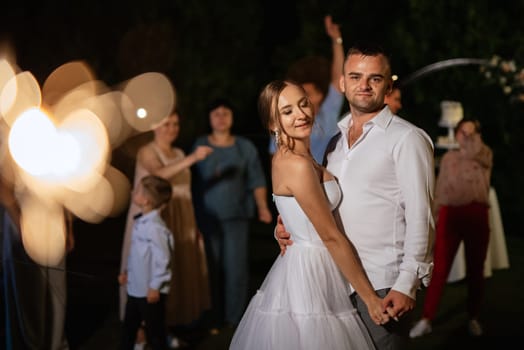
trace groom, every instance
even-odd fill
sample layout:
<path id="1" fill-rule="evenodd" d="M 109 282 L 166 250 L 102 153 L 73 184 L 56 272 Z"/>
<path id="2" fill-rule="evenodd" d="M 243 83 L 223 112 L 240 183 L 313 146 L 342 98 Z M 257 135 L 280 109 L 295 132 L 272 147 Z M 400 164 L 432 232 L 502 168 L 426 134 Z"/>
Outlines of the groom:
<path id="1" fill-rule="evenodd" d="M 340 132 L 330 141 L 325 157 L 326 168 L 338 179 L 344 197 L 335 215 L 342 228 L 356 248 L 365 270 L 378 295 L 383 297 L 384 311 L 396 320 L 380 327 L 372 321 L 363 302 L 355 292 L 350 297 L 367 327 L 378 349 L 404 349 L 409 338 L 408 333 L 412 322 L 411 311 L 415 308 L 416 293 L 422 283 L 427 285 L 432 269 L 432 250 L 434 227 L 431 211 L 434 183 L 433 144 L 429 136 L 421 129 L 393 114 L 383 99 L 392 88 L 391 71 L 389 58 L 381 48 L 368 46 L 351 47 L 346 56 L 340 81 L 340 87 L 349 103 L 350 111 L 338 124 Z M 292 241 L 280 221 L 276 228 L 276 234 L 283 254 Z"/>

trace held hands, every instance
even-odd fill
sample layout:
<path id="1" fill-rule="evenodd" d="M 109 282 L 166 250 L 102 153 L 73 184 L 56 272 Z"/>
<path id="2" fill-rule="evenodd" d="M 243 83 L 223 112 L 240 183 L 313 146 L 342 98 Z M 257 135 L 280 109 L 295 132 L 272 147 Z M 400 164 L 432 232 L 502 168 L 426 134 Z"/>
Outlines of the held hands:
<path id="1" fill-rule="evenodd" d="M 401 317 L 406 313 L 414 309 L 415 305 L 415 300 L 408 296 L 400 292 L 391 289 L 382 301 L 382 305 L 385 309 L 390 318 L 392 318 L 397 321 Z"/>
<path id="2" fill-rule="evenodd" d="M 366 303 L 370 317 L 375 324 L 379 325 L 383 325 L 389 322 L 391 317 L 385 309 L 383 305 L 383 299 L 376 295 L 374 295 L 371 300 Z"/>
<path id="3" fill-rule="evenodd" d="M 275 237 L 277 240 L 280 247 L 281 252 L 280 254 L 282 257 L 285 253 L 287 246 L 293 244 L 293 242 L 290 237 L 291 237 L 290 233 L 286 232 L 284 225 L 280 216 L 280 214 L 277 218 L 277 223 L 275 229 Z"/>

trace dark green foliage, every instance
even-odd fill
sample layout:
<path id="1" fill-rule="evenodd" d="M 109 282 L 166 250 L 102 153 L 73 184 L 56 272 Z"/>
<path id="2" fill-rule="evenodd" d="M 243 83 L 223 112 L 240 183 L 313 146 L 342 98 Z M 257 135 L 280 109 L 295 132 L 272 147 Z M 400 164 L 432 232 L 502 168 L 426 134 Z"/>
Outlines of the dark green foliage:
<path id="1" fill-rule="evenodd" d="M 213 98 L 222 95 L 231 99 L 239 109 L 234 121 L 236 131 L 255 140 L 263 154 L 267 136 L 257 116 L 256 100 L 261 87 L 270 80 L 283 77 L 292 63 L 305 56 L 318 55 L 330 58 L 331 46 L 324 29 L 323 16 L 329 13 L 340 23 L 346 49 L 355 41 L 366 39 L 380 42 L 391 52 L 393 71 L 402 79 L 421 68 L 436 62 L 453 58 L 475 58 L 490 59 L 495 53 L 506 59 L 514 59 L 518 67 L 524 66 L 524 1 L 481 0 L 477 1 L 448 0 L 436 1 L 417 0 L 381 1 L 264 0 L 180 1 L 174 0 L 76 1 L 74 8 L 68 1 L 40 1 L 38 8 L 19 1 L 8 6 L 1 16 L 2 32 L 14 32 L 20 67 L 31 71 L 40 82 L 61 64 L 77 59 L 87 60 L 101 80 L 112 86 L 145 71 L 161 71 L 171 78 L 177 90 L 179 110 L 183 118 L 183 131 L 179 141 L 184 145 L 190 144 L 194 137 L 206 131 L 208 119 L 204 112 L 205 105 Z M 446 132 L 437 125 L 440 114 L 439 101 L 450 99 L 461 101 L 466 114 L 480 119 L 484 126 L 484 137 L 495 152 L 493 182 L 497 191 L 507 232 L 518 235 L 518 219 L 524 215 L 524 195 L 519 180 L 524 171 L 519 155 L 523 149 L 524 103 L 514 102 L 495 84 L 487 81 L 476 65 L 455 67 L 433 72 L 403 87 L 403 109 L 400 114 L 426 130 L 435 139 Z"/>

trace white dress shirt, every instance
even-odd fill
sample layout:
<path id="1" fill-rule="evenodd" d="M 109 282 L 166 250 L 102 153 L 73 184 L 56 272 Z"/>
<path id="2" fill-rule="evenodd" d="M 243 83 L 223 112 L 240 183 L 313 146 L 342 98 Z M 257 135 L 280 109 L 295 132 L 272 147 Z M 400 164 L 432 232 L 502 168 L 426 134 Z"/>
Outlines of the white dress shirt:
<path id="1" fill-rule="evenodd" d="M 132 233 L 130 251 L 128 257 L 127 272 L 128 276 L 127 289 L 128 295 L 135 297 L 146 297 L 149 289 L 159 290 L 160 293 L 167 294 L 169 291 L 172 274 L 171 267 L 171 256 L 174 249 L 174 239 L 172 234 L 161 217 L 158 209 L 155 210 L 136 218 L 134 224 Z"/>
<path id="2" fill-rule="evenodd" d="M 328 155 L 327 169 L 337 177 L 342 188 L 343 198 L 338 209 L 339 221 L 343 229 L 356 248 L 361 259 L 365 270 L 375 290 L 391 288 L 414 298 L 421 281 L 427 285 L 432 269 L 432 247 L 434 235 L 434 224 L 430 207 L 433 199 L 434 177 L 433 144 L 429 136 L 421 129 L 391 113 L 387 105 L 381 112 L 363 126 L 363 132 L 359 139 L 349 149 L 347 137 L 352 121 L 351 114 L 346 115 L 338 124 L 342 136 L 338 141 L 333 152 Z"/>

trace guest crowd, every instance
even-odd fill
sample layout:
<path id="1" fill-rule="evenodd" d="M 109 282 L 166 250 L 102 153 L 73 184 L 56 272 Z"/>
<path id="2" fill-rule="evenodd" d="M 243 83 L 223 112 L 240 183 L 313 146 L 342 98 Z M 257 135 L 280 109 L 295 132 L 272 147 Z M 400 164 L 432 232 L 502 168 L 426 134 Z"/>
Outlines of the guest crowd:
<path id="1" fill-rule="evenodd" d="M 138 146 L 129 180 L 133 191 L 122 230 L 119 282 L 119 315 L 123 325 L 121 349 L 173 349 L 187 345 L 176 331 L 181 328 L 203 328 L 212 335 L 228 329 L 237 331 L 232 349 L 250 341 L 250 349 L 264 348 L 264 343 L 290 341 L 292 348 L 309 349 L 316 339 L 329 339 L 335 349 L 350 332 L 353 346 L 374 349 L 400 349 L 412 338 L 428 334 L 456 251 L 462 239 L 466 244 L 469 294 L 467 305 L 470 335 L 480 336 L 483 332 L 479 318 L 484 290 L 483 268 L 489 236 L 487 193 L 493 164 L 491 149 L 480 140 L 480 123 L 467 118 L 457 126 L 458 148 L 444 155 L 439 170 L 435 172 L 433 143 L 427 133 L 400 117 L 400 89 L 393 84 L 389 57 L 381 47 L 355 45 L 345 55 L 339 26 L 327 15 L 324 26 L 332 45 L 332 60 L 323 83 L 305 73 L 312 60 L 301 60 L 291 67 L 285 78 L 266 85 L 258 101 L 269 133 L 271 165 L 264 164 L 260 150 L 250 138 L 234 131 L 235 118 L 240 117 L 234 101 L 220 96 L 207 102 L 208 132 L 194 138 L 188 148 L 177 144 L 185 119 L 176 109 L 151 126 L 146 143 Z M 57 299 L 55 292 L 65 293 L 64 270 L 42 269 L 24 253 L 19 205 L 6 148 L 1 146 L 2 266 L 6 349 L 69 349 L 64 331 L 65 294 Z M 254 220 L 267 224 L 268 237 L 274 237 L 282 252 L 263 286 L 249 305 L 249 231 Z M 295 315 L 318 303 L 323 303 L 320 309 L 332 326 L 308 329 L 311 319 Z M 430 282 L 422 319 L 414 325 L 413 312 L 418 292 Z M 69 251 L 74 247 L 72 219 L 65 214 L 66 239 Z M 288 308 L 293 311 L 275 318 L 277 325 L 262 321 L 264 311 L 283 312 Z M 316 291 L 319 297 L 309 301 L 286 292 L 300 285 L 305 296 Z M 331 299 L 322 297 L 336 284 L 340 303 L 331 308 Z M 296 226 L 308 231 L 308 238 L 294 243 Z M 39 301 L 47 306 L 36 317 L 29 311 Z M 294 211 L 275 214 L 271 199 L 278 201 L 278 209 Z M 284 275 L 283 268 L 303 273 L 299 276 Z M 333 313 L 334 308 L 353 314 L 349 317 Z M 296 332 L 292 334 L 278 334 L 278 327 Z M 344 96 L 349 104 L 349 111 L 343 113 Z M 329 279 L 314 273 L 329 270 Z M 30 281 L 19 276 L 26 273 L 34 277 Z M 0 146 L 6 145 L 3 131 Z M 16 262 L 25 261 L 23 268 Z"/>

